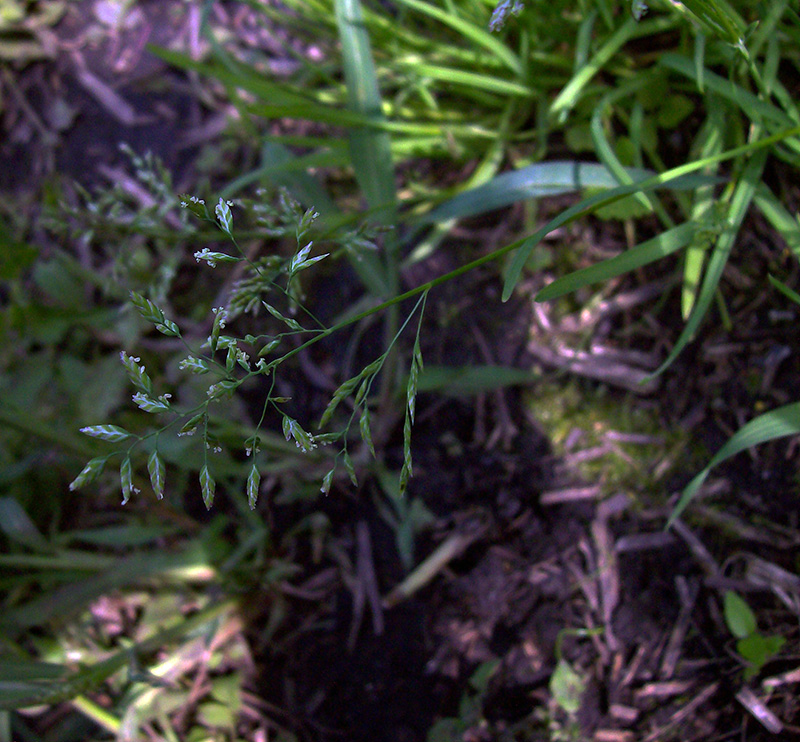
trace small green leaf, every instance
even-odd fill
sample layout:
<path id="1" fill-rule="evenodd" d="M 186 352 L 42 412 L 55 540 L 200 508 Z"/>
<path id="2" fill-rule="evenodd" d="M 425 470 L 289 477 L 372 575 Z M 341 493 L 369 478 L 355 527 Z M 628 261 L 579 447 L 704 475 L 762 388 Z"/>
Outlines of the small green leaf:
<path id="1" fill-rule="evenodd" d="M 164 494 L 165 472 L 165 466 L 157 451 L 153 451 L 148 460 L 148 471 L 152 488 L 158 499 L 162 499 Z"/>
<path id="2" fill-rule="evenodd" d="M 777 635 L 766 636 L 756 632 L 740 639 L 737 643 L 737 653 L 751 665 L 744 675 L 749 679 L 758 674 L 766 663 L 778 653 L 785 643 L 785 637 Z"/>
<path id="3" fill-rule="evenodd" d="M 211 475 L 207 463 L 201 469 L 199 478 L 203 501 L 208 510 L 210 509 L 213 503 L 215 493 L 216 483 Z"/>
<path id="4" fill-rule="evenodd" d="M 747 603 L 735 592 L 728 590 L 724 596 L 724 614 L 726 623 L 733 635 L 739 639 L 747 637 L 757 631 L 757 622 L 754 614 Z"/>
<path id="5" fill-rule="evenodd" d="M 99 425 L 84 427 L 79 430 L 87 436 L 98 438 L 110 442 L 119 442 L 132 436 L 132 434 L 120 427 L 106 424 L 108 425 Z"/>
<path id="6" fill-rule="evenodd" d="M 247 481 L 247 490 L 248 502 L 251 510 L 255 509 L 258 497 L 261 476 L 255 463 L 253 463 Z"/>
<path id="7" fill-rule="evenodd" d="M 551 677 L 549 687 L 555 701 L 567 714 L 574 714 L 579 710 L 581 697 L 584 690 L 585 684 L 582 679 L 565 660 L 561 659 Z"/>
<path id="8" fill-rule="evenodd" d="M 69 486 L 70 491 L 74 491 L 97 479 L 102 472 L 106 461 L 105 457 L 97 457 L 89 461 L 78 475 Z"/>

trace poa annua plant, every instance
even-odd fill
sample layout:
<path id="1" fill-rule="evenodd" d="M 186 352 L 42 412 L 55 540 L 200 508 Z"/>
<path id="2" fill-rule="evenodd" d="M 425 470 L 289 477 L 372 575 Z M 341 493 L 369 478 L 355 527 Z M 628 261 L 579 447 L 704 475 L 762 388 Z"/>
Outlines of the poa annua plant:
<path id="1" fill-rule="evenodd" d="M 251 509 L 256 506 L 261 478 L 258 459 L 261 452 L 260 431 L 270 410 L 280 415 L 282 435 L 305 455 L 324 445 L 339 444 L 339 450 L 319 489 L 328 494 L 340 463 L 354 485 L 358 484 L 357 469 L 350 451 L 352 443 L 348 432 L 357 424 L 362 443 L 374 458 L 376 453 L 372 435 L 371 410 L 373 386 L 401 334 L 416 316 L 417 327 L 406 388 L 403 461 L 399 476 L 399 491 L 404 491 L 412 472 L 411 437 L 418 379 L 423 366 L 419 332 L 427 295 L 425 291 L 382 353 L 334 392 L 315 433 L 283 409 L 291 399 L 275 393 L 276 379 L 286 361 L 314 343 L 395 302 L 359 314 L 327 328 L 302 304 L 302 294 L 298 289 L 300 274 L 328 257 L 331 253 L 313 254 L 314 242 L 308 238 L 318 214 L 283 195 L 277 212 L 281 223 L 272 229 L 273 234 L 285 233 L 288 222 L 294 221 L 294 236 L 298 247 L 290 259 L 271 256 L 251 262 L 237 243 L 233 226 L 233 202 L 220 198 L 212 215 L 202 198 L 184 196 L 181 205 L 200 219 L 214 224 L 231 240 L 236 254 L 202 248 L 193 254 L 196 260 L 211 269 L 241 262 L 246 264 L 246 276 L 235 285 L 228 305 L 213 308 L 212 331 L 200 349 L 185 342 L 180 328 L 155 302 L 133 291 L 129 298 L 140 316 L 160 333 L 183 342 L 188 353 L 178 365 L 186 373 L 210 378 L 204 401 L 190 410 L 178 409 L 172 402 L 170 393 L 159 393 L 140 359 L 122 350 L 119 357 L 134 388 L 133 401 L 145 413 L 172 419 L 154 430 L 137 435 L 117 425 L 101 424 L 84 427 L 82 433 L 109 443 L 126 443 L 124 449 L 90 460 L 69 487 L 74 490 L 96 480 L 112 457 L 121 457 L 119 472 L 123 505 L 138 491 L 134 483 L 136 449 L 152 448 L 145 464 L 153 492 L 161 499 L 165 488 L 165 465 L 158 448 L 159 437 L 174 428 L 179 436 L 198 436 L 204 453 L 199 478 L 203 501 L 210 508 L 215 498 L 216 480 L 209 454 L 220 450 L 210 426 L 209 407 L 231 397 L 242 385 L 256 378 L 264 381 L 266 390 L 255 433 L 241 442 L 246 455 L 252 458 L 245 489 Z M 262 309 L 283 328 L 279 331 L 238 337 L 227 332 L 228 323 L 242 313 L 255 314 Z M 337 430 L 325 432 L 342 403 L 352 397 L 351 411 Z M 274 305 L 281 301 L 290 308 L 282 311 Z M 352 233 L 345 233 L 340 239 L 352 242 Z M 289 348 L 289 339 L 297 341 Z"/>
<path id="2" fill-rule="evenodd" d="M 341 45 L 344 86 L 320 80 L 320 88 L 294 90 L 235 60 L 210 38 L 216 59 L 204 63 L 163 49 L 159 53 L 168 61 L 248 91 L 253 102 L 235 97 L 243 119 L 291 117 L 346 127 L 347 145 L 331 148 L 330 137 L 303 143 L 318 149 L 302 157 L 305 166 L 332 163 L 351 167 L 373 224 L 391 228 L 406 222 L 417 253 L 434 249 L 457 219 L 527 200 L 572 191 L 585 197 L 531 234 L 406 294 L 399 295 L 400 244 L 392 233 L 381 252 L 345 250 L 374 303 L 367 313 L 388 310 L 383 347 L 392 348 L 400 331 L 399 302 L 480 265 L 509 256 L 502 299 L 507 300 L 518 287 L 533 249 L 552 231 L 590 214 L 607 214 L 629 222 L 638 214 L 652 214 L 660 227 L 656 234 L 609 260 L 558 279 L 536 294 L 535 301 L 546 301 L 594 283 L 603 283 L 671 256 L 679 256 L 680 300 L 685 327 L 656 375 L 665 371 L 692 339 L 715 302 L 725 312 L 719 284 L 747 211 L 754 206 L 797 252 L 800 237 L 797 221 L 761 177 L 770 156 L 796 168 L 800 163 L 800 128 L 793 100 L 779 78 L 779 61 L 797 37 L 796 16 L 785 1 L 775 4 L 756 26 L 745 22 L 749 9 L 724 2 L 659 2 L 631 4 L 631 13 L 615 16 L 603 1 L 583 17 L 558 16 L 566 34 L 574 33 L 574 60 L 556 58 L 550 30 L 528 10 L 514 19 L 520 36 L 518 49 L 507 23 L 508 43 L 488 30 L 488 14 L 478 28 L 473 10 L 441 9 L 419 0 L 402 0 L 403 7 L 423 18 L 425 29 L 437 23 L 446 34 L 466 38 L 481 53 L 467 57 L 449 43 L 437 47 L 448 64 L 436 65 L 410 61 L 409 51 L 431 46 L 393 19 L 384 19 L 355 0 L 334 0 L 325 21 Z M 460 152 L 474 151 L 480 161 L 473 177 L 450 199 L 411 202 L 411 219 L 399 211 L 393 163 L 420 151 L 440 155 L 434 145 L 420 150 L 420 141 L 454 140 Z M 333 200 L 306 178 L 290 178 L 298 163 L 285 146 L 271 140 L 263 169 L 243 176 L 225 192 L 225 199 L 259 176 L 286 182 L 303 206 L 329 214 Z M 229 365 L 244 377 L 272 374 L 294 351 L 269 350 L 254 363 L 240 356 L 242 339 L 226 347 L 210 346 L 209 373 L 219 374 L 213 394 L 223 397 L 239 388 L 245 379 L 232 376 Z M 359 428 L 369 449 L 371 410 L 364 400 L 381 368 L 384 401 L 396 377 L 391 353 L 334 394 L 334 409 L 353 391 L 359 401 Z M 630 40 L 676 30 L 679 43 L 630 75 L 620 74 L 614 64 Z M 689 146 L 687 162 L 668 168 L 659 147 L 661 133 L 676 121 L 675 108 L 698 115 L 701 123 Z M 546 161 L 548 133 L 560 127 L 575 140 L 579 127 L 599 162 Z M 536 161 L 499 174 L 504 155 L 531 138 L 517 112 L 521 99 L 537 106 Z M 415 73 L 448 86 L 441 105 L 409 107 L 383 99 L 378 79 L 392 86 L 392 101 L 411 101 L 409 86 Z M 299 320 L 267 301 L 263 308 L 308 345 L 338 329 L 321 327 L 301 311 Z M 282 296 L 291 304 L 291 262 L 284 264 L 248 266 L 251 285 L 271 286 L 280 275 Z M 245 296 L 215 318 L 215 327 L 253 300 Z M 480 102 L 483 119 L 473 120 L 464 100 Z M 496 19 L 507 18 L 519 3 L 499 3 Z M 291 420 L 285 423 L 289 437 L 311 435 Z M 796 411 L 791 410 L 782 431 L 800 429 Z M 662 101 L 653 101 L 650 90 L 680 91 Z M 223 202 L 216 220 L 220 228 L 231 227 Z M 369 34 L 381 39 L 387 49 L 373 55 Z M 672 517 L 676 517 L 694 494 L 689 487 Z M 298 242 L 296 269 L 310 259 Z M 531 44 L 547 45 L 548 53 L 530 53 Z M 348 471 L 352 460 L 345 447 L 340 460 Z M 607 69 L 613 83 L 599 81 L 598 71 Z M 481 73 L 466 75 L 478 58 Z M 167 327 L 154 310 L 149 321 Z M 268 407 L 280 412 L 281 403 L 271 398 Z M 299 0 L 292 7 L 298 13 L 308 8 Z"/>

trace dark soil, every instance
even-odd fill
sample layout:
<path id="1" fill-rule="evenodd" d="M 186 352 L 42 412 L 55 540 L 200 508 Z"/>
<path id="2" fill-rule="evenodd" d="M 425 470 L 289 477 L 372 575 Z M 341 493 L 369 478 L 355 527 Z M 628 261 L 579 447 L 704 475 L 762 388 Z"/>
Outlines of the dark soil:
<path id="1" fill-rule="evenodd" d="M 291 618 L 273 637 L 263 634 L 270 594 L 251 594 L 247 633 L 258 668 L 250 689 L 274 708 L 277 722 L 306 741 L 423 742 L 437 721 L 441 741 L 582 739 L 604 741 L 772 739 L 736 699 L 742 672 L 719 609 L 721 590 L 731 586 L 772 611 L 774 626 L 797 649 L 797 625 L 772 592 L 754 585 L 734 555 L 756 556 L 797 572 L 798 505 L 797 441 L 771 443 L 718 469 L 705 496 L 680 529 L 664 533 L 668 497 L 687 482 L 694 470 L 677 467 L 667 492 L 619 492 L 602 501 L 569 459 L 558 459 L 518 388 L 470 396 L 420 395 L 414 438 L 415 475 L 405 497 L 430 510 L 432 522 L 414 541 L 414 567 L 447 540 L 462 535 L 464 548 L 442 565 L 431 582 L 391 607 L 385 598 L 407 573 L 385 513 L 390 503 L 376 480 L 365 479 L 357 491 L 338 490 L 312 506 L 275 507 L 273 517 L 286 522 L 317 509 L 332 522 L 328 546 L 320 561 L 305 555 L 303 584 L 285 594 Z M 194 165 L 200 144 L 215 144 L 221 112 L 199 96 L 199 82 L 168 68 L 144 49 L 145 42 L 167 45 L 191 31 L 189 4 L 142 1 L 131 27 L 88 34 L 99 27 L 89 2 L 72 3 L 57 29 L 58 51 L 53 57 L 11 71 L 29 110 L 6 97 L 0 153 L 0 187 L 9 194 L 36 193 L 53 175 L 91 187 L 106 183 L 124 163 L 118 143 L 158 154 L 182 185 L 201 178 Z M 601 390 L 622 404 L 656 407 L 665 427 L 682 426 L 714 450 L 756 412 L 796 398 L 800 376 L 800 346 L 795 317 L 776 320 L 787 305 L 759 284 L 739 293 L 747 299 L 731 307 L 733 331 L 724 331 L 716 318 L 664 378 L 658 393 L 636 400 L 623 389 L 591 379 L 584 382 L 587 396 Z M 488 270 L 447 286 L 431 297 L 423 337 L 425 362 L 434 366 L 497 365 L 541 369 L 551 380 L 565 374 L 542 362 L 534 346 L 544 344 L 528 299 L 499 303 L 499 277 Z M 661 350 L 679 334 L 680 320 L 667 309 L 651 317 L 648 302 L 596 323 L 593 341 L 613 340 L 620 350 Z M 780 239 L 749 223 L 740 250 L 751 278 L 792 262 L 781 256 Z M 558 704 L 549 684 L 561 659 L 586 683 L 572 720 Z M 464 257 L 455 241 L 403 277 L 409 286 L 440 274 Z M 800 724 L 800 708 L 789 684 L 777 688 L 769 706 L 786 725 Z M 403 460 L 399 425 L 383 454 L 390 469 Z M 595 244 L 613 250 L 618 236 L 602 222 L 593 226 Z M 764 669 L 771 676 L 796 667 L 796 653 Z M 317 415 L 322 392 L 309 382 L 308 411 Z M 553 338 L 576 316 L 553 318 Z M 71 115 L 58 120 L 55 106 Z"/>

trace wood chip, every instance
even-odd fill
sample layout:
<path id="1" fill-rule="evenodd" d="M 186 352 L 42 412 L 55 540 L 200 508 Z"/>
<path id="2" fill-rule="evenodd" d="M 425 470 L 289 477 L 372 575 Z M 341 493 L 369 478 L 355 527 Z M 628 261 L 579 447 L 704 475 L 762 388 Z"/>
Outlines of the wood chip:
<path id="1" fill-rule="evenodd" d="M 639 710 L 634 707 L 621 704 L 612 704 L 609 708 L 610 715 L 615 719 L 626 724 L 631 724 L 636 721 L 639 715 Z"/>
<path id="2" fill-rule="evenodd" d="M 594 742 L 635 742 L 635 737 L 632 732 L 624 730 L 614 730 L 598 729 L 595 733 L 593 738 Z"/>
<path id="3" fill-rule="evenodd" d="M 613 537 L 608 527 L 606 519 L 599 517 L 592 522 L 591 531 L 597 555 L 598 567 L 597 579 L 599 583 L 602 602 L 602 617 L 605 628 L 605 637 L 610 650 L 615 651 L 618 647 L 618 642 L 613 632 L 612 621 L 613 613 L 618 605 L 621 591 L 620 586 L 618 563 L 614 549 Z"/>
<path id="4" fill-rule="evenodd" d="M 745 686 L 736 693 L 736 699 L 769 731 L 775 735 L 783 731 L 783 724 L 779 718 L 771 711 L 761 699 L 759 699 L 751 689 Z"/>
<path id="5" fill-rule="evenodd" d="M 602 493 L 600 486 L 590 486 L 588 487 L 574 487 L 548 491 L 541 494 L 539 502 L 543 505 L 552 505 L 598 499 Z"/>
<path id="6" fill-rule="evenodd" d="M 693 681 L 663 681 L 648 683 L 634 693 L 634 698 L 637 702 L 655 699 L 662 699 L 672 697 L 686 693 L 693 685 Z"/>

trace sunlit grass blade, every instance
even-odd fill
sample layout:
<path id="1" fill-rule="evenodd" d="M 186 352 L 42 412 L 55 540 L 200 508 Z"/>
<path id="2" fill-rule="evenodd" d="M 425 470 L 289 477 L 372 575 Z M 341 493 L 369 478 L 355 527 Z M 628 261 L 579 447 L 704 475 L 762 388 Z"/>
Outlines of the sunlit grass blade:
<path id="1" fill-rule="evenodd" d="M 695 476 L 683 491 L 681 496 L 670 516 L 667 524 L 668 528 L 681 514 L 694 497 L 713 468 L 738 453 L 759 444 L 778 438 L 800 434 L 800 402 L 795 402 L 759 416 L 746 424 L 729 439 L 711 460 L 707 466 Z"/>
<path id="2" fill-rule="evenodd" d="M 533 199 L 579 191 L 586 188 L 613 188 L 619 185 L 618 181 L 605 165 L 572 161 L 549 161 L 531 165 L 517 170 L 500 174 L 485 184 L 462 193 L 442 204 L 421 219 L 425 222 L 440 222 L 448 219 L 469 217 L 504 207 L 525 199 Z M 631 167 L 625 171 L 632 181 L 641 181 L 653 175 L 651 171 Z"/>
<path id="3" fill-rule="evenodd" d="M 363 14 L 359 0 L 335 0 L 336 15 L 342 48 L 343 66 L 347 92 L 347 103 L 349 109 L 368 119 L 381 120 L 385 118 L 381 110 L 382 102 L 369 40 L 363 21 Z M 349 136 L 353 168 L 369 207 L 388 209 L 381 222 L 390 223 L 394 221 L 394 215 L 396 192 L 389 137 L 386 132 L 357 128 L 350 131 Z"/>
<path id="4" fill-rule="evenodd" d="M 800 224 L 795 216 L 791 214 L 765 183 L 760 183 L 754 198 L 754 202 L 763 215 L 785 240 L 790 250 L 800 259 Z"/>
<path id="5" fill-rule="evenodd" d="M 685 322 L 690 315 L 700 289 L 703 269 L 711 243 L 711 237 L 707 230 L 699 229 L 684 255 L 683 276 L 681 291 L 681 312 Z M 707 119 L 695 141 L 695 146 L 699 149 L 700 157 L 707 157 L 719 154 L 723 149 L 725 134 L 725 119 L 723 111 L 718 107 L 712 106 Z M 712 220 L 716 202 L 713 185 L 699 187 L 694 195 L 691 213 L 691 219 L 699 225 L 705 220 Z M 706 171 L 709 175 L 716 172 L 716 168 L 710 168 Z"/>
<path id="6" fill-rule="evenodd" d="M 572 292 L 586 285 L 612 279 L 667 256 L 681 249 L 691 242 L 697 227 L 690 221 L 663 233 L 624 252 L 619 255 L 595 265 L 576 271 L 554 281 L 536 295 L 535 301 L 547 301 Z"/>
<path id="7" fill-rule="evenodd" d="M 651 376 L 655 377 L 667 369 L 691 340 L 707 312 L 713 299 L 738 233 L 740 226 L 754 195 L 762 174 L 767 155 L 767 151 L 761 150 L 753 155 L 745 167 L 740 180 L 735 189 L 731 200 L 726 221 L 726 229 L 721 233 L 709 258 L 702 285 L 693 309 L 679 337 L 667 358 Z"/>
<path id="8" fill-rule="evenodd" d="M 685 0 L 671 4 L 673 8 L 696 20 L 699 24 L 719 38 L 738 47 L 745 53 L 744 38 L 745 24 L 741 18 L 728 3 L 721 0 Z"/>
<path id="9" fill-rule="evenodd" d="M 41 626 L 56 617 L 64 617 L 79 610 L 90 601 L 109 591 L 138 583 L 145 579 L 165 578 L 178 575 L 183 579 L 207 581 L 216 573 L 199 544 L 194 548 L 190 548 L 182 553 L 167 555 L 156 552 L 149 554 L 136 554 L 117 562 L 109 569 L 80 581 L 40 595 L 24 605 L 6 609 L 0 620 L 0 626 L 17 630 Z"/>
<path id="10" fill-rule="evenodd" d="M 405 63 L 401 61 L 398 66 L 402 69 L 407 68 L 415 74 L 453 85 L 488 91 L 498 96 L 502 95 L 519 97 L 528 99 L 535 96 L 537 92 L 531 85 L 511 80 L 506 80 L 490 74 L 480 73 L 449 67 L 424 63 L 418 60 L 410 60 Z"/>
<path id="11" fill-rule="evenodd" d="M 706 69 L 702 73 L 702 84 L 706 92 L 710 91 L 733 103 L 741 109 L 743 113 L 752 119 L 758 116 L 769 122 L 783 126 L 791 126 L 795 123 L 793 119 L 778 107 L 771 104 L 732 81 Z M 684 75 L 699 84 L 698 72 L 694 63 L 689 58 L 673 53 L 667 53 L 658 58 L 658 64 Z"/>
<path id="12" fill-rule="evenodd" d="M 471 22 L 460 17 L 455 14 L 456 6 L 451 6 L 449 12 L 443 9 L 419 0 L 399 0 L 401 4 L 406 6 L 437 20 L 463 35 L 472 47 L 480 47 L 488 51 L 515 73 L 519 75 L 523 70 L 523 66 L 518 56 L 495 35 Z"/>
<path id="13" fill-rule="evenodd" d="M 0 661 L 0 679 L 14 672 L 23 672 L 23 677 L 17 681 L 12 679 L 0 681 L 0 709 L 12 709 L 36 705 L 55 704 L 96 689 L 113 674 L 129 665 L 132 656 L 146 655 L 162 649 L 166 645 L 217 620 L 235 607 L 234 601 L 219 601 L 189 617 L 178 617 L 177 623 L 138 643 L 123 649 L 104 660 L 77 670 L 66 668 L 58 672 L 58 666 L 51 663 L 13 661 Z"/>
<path id="14" fill-rule="evenodd" d="M 761 151 L 763 160 L 763 151 L 781 141 L 800 134 L 800 127 L 792 127 L 755 142 L 737 147 L 709 158 L 704 158 L 688 163 L 629 186 L 623 186 L 586 198 L 564 211 L 526 239 L 514 244 L 516 254 L 506 276 L 502 296 L 502 301 L 507 301 L 520 279 L 524 267 L 533 249 L 547 234 L 561 226 L 593 212 L 602 206 L 613 203 L 636 192 L 664 188 L 677 188 L 687 186 L 687 181 L 680 179 L 716 163 Z M 505 254 L 511 247 L 502 248 L 497 254 Z M 692 185 L 704 182 L 708 183 L 707 179 L 701 178 Z"/>
<path id="15" fill-rule="evenodd" d="M 800 306 L 800 295 L 785 284 L 772 276 L 773 275 L 768 275 L 768 279 L 771 285 L 775 288 L 782 294 Z"/>
<path id="16" fill-rule="evenodd" d="M 629 14 L 622 25 L 609 37 L 605 41 L 591 58 L 581 67 L 553 101 L 549 109 L 549 116 L 562 121 L 566 115 L 577 103 L 584 89 L 590 81 L 614 56 L 631 39 L 643 36 L 647 36 L 664 31 L 674 25 L 674 21 L 666 16 L 643 22 L 638 22 Z"/>

